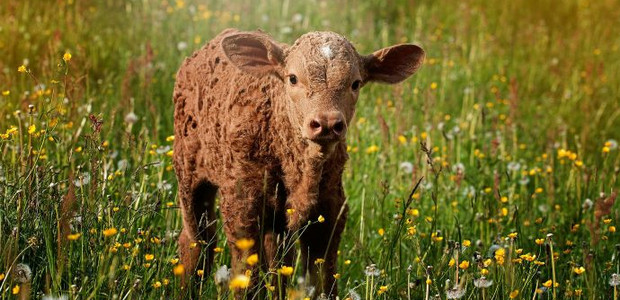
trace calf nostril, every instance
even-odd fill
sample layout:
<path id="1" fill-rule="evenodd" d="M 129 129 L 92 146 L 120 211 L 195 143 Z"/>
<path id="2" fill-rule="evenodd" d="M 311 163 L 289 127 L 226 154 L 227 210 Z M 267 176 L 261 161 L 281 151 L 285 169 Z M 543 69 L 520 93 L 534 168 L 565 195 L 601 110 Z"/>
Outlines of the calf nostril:
<path id="1" fill-rule="evenodd" d="M 311 129 L 315 130 L 315 131 L 321 128 L 321 126 L 320 122 L 316 120 L 312 120 L 309 125 Z"/>
<path id="2" fill-rule="evenodd" d="M 333 126 L 332 130 L 333 128 L 334 133 L 338 134 L 338 135 L 342 133 L 344 129 L 344 122 L 342 121 L 337 121 Z"/>

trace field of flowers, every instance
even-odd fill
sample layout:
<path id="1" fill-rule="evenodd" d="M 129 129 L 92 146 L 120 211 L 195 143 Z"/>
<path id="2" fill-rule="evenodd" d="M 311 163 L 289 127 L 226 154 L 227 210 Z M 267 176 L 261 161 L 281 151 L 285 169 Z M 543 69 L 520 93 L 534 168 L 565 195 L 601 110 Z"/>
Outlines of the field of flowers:
<path id="1" fill-rule="evenodd" d="M 198 269 L 191 288 L 182 288 L 179 275 L 185 269 L 178 259 L 176 241 L 181 224 L 172 162 L 172 89 L 176 71 L 182 60 L 224 28 L 263 29 L 281 41 L 290 43 L 307 30 L 333 30 L 348 37 L 362 54 L 399 42 L 419 43 L 427 52 L 426 63 L 414 77 L 397 86 L 374 85 L 363 88 L 348 139 L 350 159 L 344 178 L 350 211 L 339 254 L 337 280 L 341 299 L 618 299 L 620 269 L 619 206 L 617 202 L 620 168 L 620 5 L 617 0 L 415 1 L 400 0 L 274 1 L 94 0 L 6 1 L 0 6 L 0 299 L 170 299 L 174 298 L 231 299 L 245 293 L 244 274 L 229 274 L 230 255 L 221 229 L 212 274 Z M 271 285 L 269 278 L 290 277 L 287 299 L 310 299 L 312 288 L 304 282 L 301 268 L 285 266 L 262 274 L 264 293 L 271 300 L 284 292 L 281 285 Z M 256 263 L 257 257 L 248 252 L 248 266 Z"/>

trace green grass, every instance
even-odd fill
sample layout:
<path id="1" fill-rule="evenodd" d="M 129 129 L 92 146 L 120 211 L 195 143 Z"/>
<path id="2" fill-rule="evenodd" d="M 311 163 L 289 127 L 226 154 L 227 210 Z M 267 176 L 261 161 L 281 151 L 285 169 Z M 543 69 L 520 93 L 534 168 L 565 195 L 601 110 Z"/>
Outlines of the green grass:
<path id="1" fill-rule="evenodd" d="M 617 0 L 421 1 L 255 1 L 251 2 L 181 1 L 10 1 L 0 7 L 0 279 L 0 299 L 12 299 L 19 285 L 19 296 L 66 295 L 73 298 L 166 299 L 184 294 L 170 260 L 177 257 L 176 239 L 181 223 L 169 148 L 173 125 L 171 96 L 175 73 L 182 60 L 224 28 L 263 29 L 282 42 L 293 42 L 300 34 L 313 30 L 333 30 L 350 38 L 362 54 L 399 42 L 415 42 L 427 50 L 426 62 L 417 75 L 396 87 L 376 85 L 363 88 L 349 136 L 350 160 L 344 177 L 350 215 L 340 248 L 339 271 L 340 299 L 350 298 L 352 289 L 364 299 L 446 299 L 458 277 L 466 299 L 618 299 L 610 278 L 620 272 L 620 239 L 615 231 L 620 215 L 614 196 L 619 186 L 620 155 L 615 142 L 620 140 L 620 16 Z M 233 297 L 227 285 L 217 286 L 207 273 L 194 294 L 207 299 Z M 214 268 L 231 264 L 222 231 Z M 303 286 L 293 279 L 290 299 L 304 299 Z M 32 272 L 29 280 L 21 283 L 17 264 L 27 264 Z M 475 288 L 474 281 L 484 275 L 494 283 L 486 289 Z M 125 122 L 131 112 L 138 117 L 135 123 Z M 113 227 L 118 233 L 106 237 L 103 232 Z M 420 178 L 421 184 L 410 199 L 410 192 Z M 558 287 L 544 288 L 554 277 Z M 411 163 L 411 171 L 401 166 L 403 162 Z M 73 55 L 69 61 L 62 60 L 65 53 Z M 293 278 L 304 275 L 296 268 Z M 93 120 L 104 122 L 98 130 Z M 28 72 L 17 72 L 22 64 Z M 584 267 L 580 276 L 574 269 Z"/>

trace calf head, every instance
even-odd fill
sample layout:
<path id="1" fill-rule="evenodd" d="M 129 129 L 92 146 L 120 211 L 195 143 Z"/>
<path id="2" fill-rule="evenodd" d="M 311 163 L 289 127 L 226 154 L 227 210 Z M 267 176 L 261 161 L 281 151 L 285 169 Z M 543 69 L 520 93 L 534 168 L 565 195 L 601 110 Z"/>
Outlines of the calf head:
<path id="1" fill-rule="evenodd" d="M 329 146 L 345 139 L 348 125 L 353 117 L 360 89 L 368 82 L 380 82 L 392 84 L 401 82 L 416 72 L 424 58 L 424 52 L 420 47 L 410 44 L 402 44 L 380 49 L 369 55 L 364 56 L 359 54 L 348 40 L 334 32 L 314 32 L 303 35 L 291 46 L 280 44 L 261 32 L 239 32 L 226 37 L 222 42 L 222 47 L 229 60 L 243 71 L 259 76 L 273 75 L 283 81 L 285 88 L 288 116 L 291 124 L 302 138 L 322 146 Z"/>

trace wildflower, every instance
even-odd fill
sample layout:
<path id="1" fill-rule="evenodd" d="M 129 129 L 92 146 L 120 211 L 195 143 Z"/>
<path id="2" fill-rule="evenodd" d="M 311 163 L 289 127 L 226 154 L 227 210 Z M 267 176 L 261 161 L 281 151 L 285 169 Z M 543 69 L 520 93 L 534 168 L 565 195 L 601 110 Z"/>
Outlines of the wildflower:
<path id="1" fill-rule="evenodd" d="M 450 266 L 448 267 L 453 267 L 455 265 L 455 261 L 454 258 L 451 258 L 448 265 Z"/>
<path id="2" fill-rule="evenodd" d="M 116 228 L 112 227 L 113 228 L 109 228 L 102 231 L 104 232 L 102 232 L 105 237 L 108 237 L 116 235 L 118 231 L 117 230 Z"/>
<path id="3" fill-rule="evenodd" d="M 399 169 L 403 171 L 406 174 L 411 174 L 413 171 L 414 167 L 412 163 L 407 161 L 406 161 L 399 163 Z"/>
<path id="4" fill-rule="evenodd" d="M 145 260 L 148 261 L 150 261 L 154 259 L 154 255 L 152 254 L 146 254 L 145 256 Z"/>
<path id="5" fill-rule="evenodd" d="M 171 142 L 175 140 L 175 136 L 173 135 L 169 136 L 166 138 L 167 143 L 168 142 Z"/>
<path id="6" fill-rule="evenodd" d="M 244 275 L 238 275 L 230 281 L 229 286 L 230 289 L 243 289 L 248 287 L 250 282 L 250 278 L 248 276 Z"/>
<path id="7" fill-rule="evenodd" d="M 373 145 L 371 146 L 366 149 L 366 153 L 369 154 L 371 154 L 379 151 L 379 147 L 375 145 Z"/>
<path id="8" fill-rule="evenodd" d="M 610 226 L 608 229 L 609 232 L 612 233 L 616 232 L 616 227 L 614 226 Z"/>
<path id="9" fill-rule="evenodd" d="M 376 277 L 380 275 L 380 270 L 377 269 L 375 264 L 371 264 L 371 265 L 366 267 L 365 272 L 365 276 L 370 277 Z"/>
<path id="10" fill-rule="evenodd" d="M 27 72 L 27 69 L 25 65 L 20 65 L 18 68 L 18 72 L 23 73 Z"/>
<path id="11" fill-rule="evenodd" d="M 488 275 L 489 271 L 487 270 L 489 269 L 483 268 L 480 270 L 481 275 L 485 276 Z"/>
<path id="12" fill-rule="evenodd" d="M 474 286 L 478 288 L 487 288 L 491 286 L 493 284 L 493 280 L 489 280 L 485 277 L 483 276 L 479 278 L 474 280 Z"/>
<path id="13" fill-rule="evenodd" d="M 337 274 L 333 274 L 333 277 L 336 279 L 340 279 L 341 276 L 340 273 L 335 273 Z"/>
<path id="14" fill-rule="evenodd" d="M 470 247 L 471 245 L 471 241 L 469 240 L 463 240 L 462 245 L 465 247 Z"/>
<path id="15" fill-rule="evenodd" d="M 223 252 L 224 249 L 220 247 L 216 247 L 212 250 L 216 253 L 220 253 Z"/>
<path id="16" fill-rule="evenodd" d="M 385 234 L 385 230 L 383 228 L 379 228 L 378 230 L 378 234 L 381 236 L 383 236 Z"/>
<path id="17" fill-rule="evenodd" d="M 183 275 L 185 271 L 183 264 L 177 264 L 173 269 L 173 274 L 177 276 Z"/>
<path id="18" fill-rule="evenodd" d="M 509 234 L 508 233 L 508 237 L 514 240 L 514 238 L 515 240 L 518 234 L 517 232 L 513 232 Z"/>
<path id="19" fill-rule="evenodd" d="M 204 276 L 204 271 L 203 269 L 199 269 L 198 271 L 197 269 L 197 273 L 196 271 L 197 276 L 202 277 Z"/>
<path id="20" fill-rule="evenodd" d="M 172 258 L 168 261 L 172 264 L 173 264 L 173 265 L 178 263 L 179 259 L 177 258 Z"/>
<path id="21" fill-rule="evenodd" d="M 387 292 L 388 288 L 388 286 L 384 285 L 383 285 L 379 287 L 378 293 L 379 295 L 384 293 Z"/>
<path id="22" fill-rule="evenodd" d="M 463 297 L 465 295 L 466 291 L 465 289 L 457 286 L 457 287 L 454 288 L 447 291 L 446 296 L 447 299 L 459 299 Z"/>
<path id="23" fill-rule="evenodd" d="M 538 239 L 536 239 L 535 242 L 537 245 L 543 245 L 545 241 L 544 239 L 540 238 Z"/>
<path id="24" fill-rule="evenodd" d="M 293 267 L 289 266 L 282 266 L 278 271 L 278 273 L 284 276 L 290 276 L 292 275 L 294 270 Z"/>
<path id="25" fill-rule="evenodd" d="M 222 265 L 216 272 L 214 277 L 215 279 L 215 283 L 219 285 L 222 285 L 227 284 L 230 278 L 230 273 L 228 268 L 226 265 Z"/>
<path id="26" fill-rule="evenodd" d="M 124 121 L 129 124 L 133 124 L 137 122 L 138 118 L 136 114 L 134 112 L 130 112 L 125 116 Z"/>
<path id="27" fill-rule="evenodd" d="M 319 265 L 324 263 L 326 261 L 322 258 L 317 258 L 314 263 L 316 264 L 314 265 Z"/>
<path id="28" fill-rule="evenodd" d="M 295 209 L 290 208 L 286 210 L 287 214 L 290 215 L 294 214 L 295 210 Z"/>
<path id="29" fill-rule="evenodd" d="M 431 89 L 433 90 L 437 89 L 438 85 L 436 82 L 432 82 L 430 86 Z"/>
<path id="30" fill-rule="evenodd" d="M 255 243 L 254 240 L 250 239 L 242 238 L 235 242 L 236 247 L 240 249 L 241 250 L 247 250 L 254 246 Z"/>
<path id="31" fill-rule="evenodd" d="M 555 283 L 551 280 L 549 280 L 543 283 L 543 285 L 544 287 L 549 288 L 553 285 L 556 287 L 560 286 L 559 285 L 559 283 L 555 282 Z"/>
<path id="32" fill-rule="evenodd" d="M 578 275 L 580 275 L 585 272 L 585 268 L 582 266 L 578 267 L 573 268 L 574 273 Z"/>
<path id="33" fill-rule="evenodd" d="M 415 226 L 411 226 L 407 228 L 407 234 L 410 236 L 412 236 L 416 234 L 417 230 Z"/>
<path id="34" fill-rule="evenodd" d="M 469 261 L 465 260 L 464 260 L 459 264 L 459 268 L 464 270 L 468 268 L 469 268 L 470 264 Z"/>
<path id="35" fill-rule="evenodd" d="M 323 223 L 325 220 L 325 218 L 321 215 L 319 215 L 318 220 L 319 223 Z"/>
<path id="36" fill-rule="evenodd" d="M 6 91 L 2 91 L 2 95 L 5 96 L 9 96 L 10 95 L 10 91 L 8 90 L 4 90 Z"/>
<path id="37" fill-rule="evenodd" d="M 519 294 L 519 290 L 515 290 L 511 292 L 509 296 L 510 299 L 515 299 Z"/>
<path id="38" fill-rule="evenodd" d="M 66 62 L 69 62 L 70 61 L 72 57 L 71 53 L 67 52 L 65 52 L 63 56 L 63 60 Z"/>
<path id="39" fill-rule="evenodd" d="M 19 283 L 25 283 L 30 282 L 32 276 L 32 272 L 29 266 L 25 264 L 21 263 L 20 263 L 15 266 L 15 268 L 11 273 L 13 280 Z"/>
<path id="40" fill-rule="evenodd" d="M 162 285 L 163 284 L 159 281 L 155 281 L 157 282 L 153 283 L 153 287 L 156 288 L 160 288 Z"/>
<path id="41" fill-rule="evenodd" d="M 20 290 L 20 286 L 19 285 L 15 285 L 12 289 L 12 294 L 16 295 L 19 294 Z"/>
<path id="42" fill-rule="evenodd" d="M 28 134 L 32 135 L 33 134 L 36 132 L 36 125 L 33 124 L 29 126 L 28 129 Z"/>
<path id="43" fill-rule="evenodd" d="M 81 237 L 81 233 L 73 233 L 75 234 L 71 234 L 67 235 L 67 239 L 71 241 L 74 241 L 80 238 Z"/>
<path id="44" fill-rule="evenodd" d="M 259 254 L 251 254 L 246 260 L 247 264 L 251 266 L 255 265 L 258 261 L 259 260 L 258 255 Z"/>
<path id="45" fill-rule="evenodd" d="M 609 281 L 609 285 L 614 287 L 620 285 L 620 277 L 617 273 L 613 273 Z"/>
<path id="46" fill-rule="evenodd" d="M 496 250 L 494 256 L 498 264 L 501 265 L 504 263 L 505 249 L 500 247 L 500 248 Z"/>
<path id="47" fill-rule="evenodd" d="M 0 281 L 4 280 L 5 276 L 5 274 L 4 273 L 0 273 Z"/>

